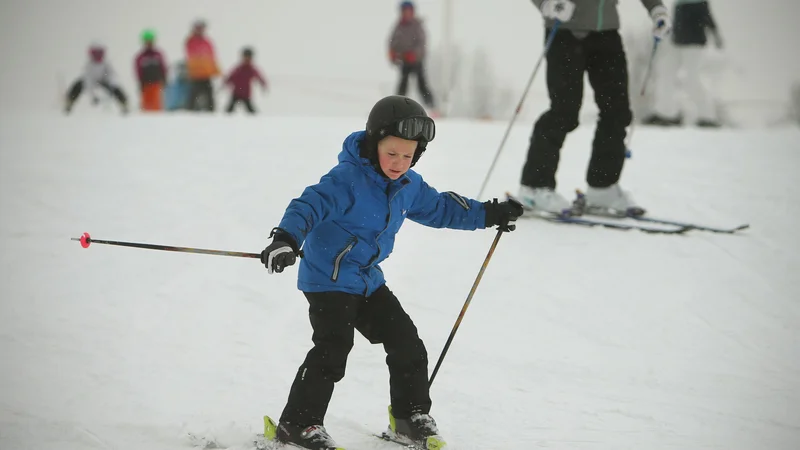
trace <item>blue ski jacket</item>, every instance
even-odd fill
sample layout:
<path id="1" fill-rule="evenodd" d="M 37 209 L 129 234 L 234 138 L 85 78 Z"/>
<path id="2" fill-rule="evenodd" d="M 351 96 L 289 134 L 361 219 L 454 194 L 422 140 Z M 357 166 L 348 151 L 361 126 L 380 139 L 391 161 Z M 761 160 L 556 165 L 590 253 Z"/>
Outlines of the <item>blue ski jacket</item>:
<path id="1" fill-rule="evenodd" d="M 360 295 L 369 296 L 385 283 L 384 274 L 379 266 L 392 252 L 396 234 L 406 218 L 429 227 L 468 230 L 485 228 L 485 209 L 483 204 L 451 192 L 439 192 L 427 184 L 417 172 L 410 170 L 397 180 L 391 180 L 379 174 L 368 159 L 360 156 L 360 141 L 364 139 L 365 131 L 358 131 L 349 135 L 345 140 L 336 165 L 314 185 L 306 187 L 301 195 L 290 202 L 279 225 L 280 229 L 292 236 L 303 252 L 298 271 L 298 289 L 305 292 L 340 291 Z"/>

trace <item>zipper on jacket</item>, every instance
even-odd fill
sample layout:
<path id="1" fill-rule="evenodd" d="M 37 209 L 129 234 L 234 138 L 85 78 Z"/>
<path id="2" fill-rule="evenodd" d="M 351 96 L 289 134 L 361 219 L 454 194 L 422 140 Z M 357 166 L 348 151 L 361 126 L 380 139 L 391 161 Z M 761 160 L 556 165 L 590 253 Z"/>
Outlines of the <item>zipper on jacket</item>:
<path id="1" fill-rule="evenodd" d="M 597 28 L 598 31 L 601 30 L 604 23 L 603 15 L 604 13 L 604 7 L 606 0 L 600 0 L 600 4 L 598 9 Z"/>
<path id="2" fill-rule="evenodd" d="M 368 267 L 374 266 L 374 262 L 378 259 L 381 253 L 381 247 L 379 241 L 379 239 L 386 230 L 391 222 L 392 213 L 391 206 L 392 201 L 407 184 L 408 183 L 403 183 L 399 189 L 388 199 L 389 213 L 387 216 L 386 225 L 382 231 L 376 236 L 376 244 L 378 249 L 378 253 L 373 257 Z M 388 197 L 390 186 L 386 190 L 387 197 Z"/>
<path id="3" fill-rule="evenodd" d="M 338 278 L 340 266 L 341 262 L 345 255 L 351 251 L 355 244 L 355 242 L 350 242 L 350 244 L 341 251 L 337 256 L 335 260 L 333 273 L 330 279 L 335 282 Z"/>

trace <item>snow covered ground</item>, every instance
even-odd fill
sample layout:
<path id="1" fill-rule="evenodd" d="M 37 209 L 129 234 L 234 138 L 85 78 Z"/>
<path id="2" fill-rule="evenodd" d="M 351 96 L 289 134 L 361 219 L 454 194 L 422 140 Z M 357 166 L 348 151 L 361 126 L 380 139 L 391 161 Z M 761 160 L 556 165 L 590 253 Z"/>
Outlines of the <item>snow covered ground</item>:
<path id="1" fill-rule="evenodd" d="M 272 276 L 255 260 L 92 245 L 87 251 L 69 239 L 87 230 L 94 238 L 260 252 L 288 202 L 333 165 L 345 135 L 363 126 L 364 118 L 196 117 L 124 117 L 86 110 L 66 119 L 56 113 L 2 114 L 0 125 L 0 440 L 0 449 L 179 449 L 191 446 L 187 433 L 215 439 L 225 447 L 245 449 L 263 414 L 280 415 L 294 373 L 311 344 L 306 302 L 295 286 L 296 267 Z M 683 236 L 664 236 L 527 221 L 502 238 L 433 388 L 434 416 L 453 449 L 795 449 L 800 447 L 800 255 L 795 189 L 800 156 L 800 132 L 796 129 L 719 131 L 637 129 L 623 182 L 654 215 L 720 225 L 752 224 L 739 236 L 693 232 Z M 435 362 L 493 239 L 494 231 L 467 232 L 428 229 L 408 222 L 399 234 L 396 249 L 384 268 L 390 285 L 414 319 Z M 334 437 L 348 449 L 392 449 L 367 434 L 385 428 L 389 386 L 381 349 L 358 336 L 345 379 L 337 387 L 326 424 Z M 437 138 L 417 167 L 430 185 L 475 197 L 506 124 L 440 120 Z M 513 131 L 486 192 L 493 197 L 515 189 L 531 125 L 522 123 Z M 593 124 L 584 124 L 567 139 L 558 180 L 564 193 L 582 186 Z"/>

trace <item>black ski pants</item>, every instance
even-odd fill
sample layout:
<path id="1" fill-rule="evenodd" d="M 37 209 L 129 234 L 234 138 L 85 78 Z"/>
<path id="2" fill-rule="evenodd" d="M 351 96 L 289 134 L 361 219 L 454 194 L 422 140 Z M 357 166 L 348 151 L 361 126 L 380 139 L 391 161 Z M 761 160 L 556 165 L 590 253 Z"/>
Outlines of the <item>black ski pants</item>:
<path id="1" fill-rule="evenodd" d="M 354 329 L 358 331 L 373 344 L 383 344 L 390 377 L 390 396 L 393 415 L 398 418 L 407 418 L 416 413 L 428 413 L 432 405 L 429 393 L 426 349 L 418 334 L 417 329 L 392 292 L 384 285 L 368 297 L 338 292 L 305 293 L 309 306 L 309 314 L 313 332 L 312 340 L 314 345 L 299 368 L 280 420 L 299 426 L 324 425 L 324 418 L 336 383 L 344 377 L 347 358 L 354 342 Z"/>
<path id="2" fill-rule="evenodd" d="M 405 96 L 407 92 L 408 88 L 409 79 L 412 74 L 416 76 L 418 88 L 423 98 L 425 105 L 429 107 L 434 107 L 434 98 L 428 83 L 424 65 L 422 62 L 414 63 L 409 63 L 403 62 L 400 66 L 400 80 L 397 89 L 397 95 Z"/>
<path id="3" fill-rule="evenodd" d="M 249 114 L 255 114 L 256 112 L 251 102 L 250 98 L 241 97 L 235 96 L 232 96 L 226 109 L 226 113 L 232 113 L 237 103 L 242 103 L 246 109 Z"/>
<path id="4" fill-rule="evenodd" d="M 119 87 L 113 86 L 104 81 L 97 83 L 111 94 L 121 105 L 126 106 L 127 104 L 127 98 L 123 91 Z M 83 79 L 77 79 L 71 86 L 67 94 L 67 102 L 69 107 L 79 98 L 84 88 Z"/>
<path id="5" fill-rule="evenodd" d="M 198 111 L 203 110 L 211 112 L 215 111 L 215 102 L 213 88 L 211 79 L 194 79 L 190 81 L 189 96 L 189 109 L 193 111 Z"/>
<path id="6" fill-rule="evenodd" d="M 530 141 L 527 159 L 522 172 L 521 184 L 536 188 L 544 187 L 555 188 L 556 182 L 555 178 L 560 156 L 560 151 L 567 134 L 577 128 L 583 95 L 584 73 L 587 73 L 599 112 L 586 179 L 590 187 L 607 187 L 619 181 L 624 162 L 626 150 L 624 141 L 627 127 L 632 121 L 629 98 L 627 61 L 622 41 L 617 30 L 590 32 L 583 38 L 576 37 L 570 30 L 558 30 L 546 57 L 547 64 L 546 79 L 551 104 L 550 109 L 541 115 L 534 126 Z"/>

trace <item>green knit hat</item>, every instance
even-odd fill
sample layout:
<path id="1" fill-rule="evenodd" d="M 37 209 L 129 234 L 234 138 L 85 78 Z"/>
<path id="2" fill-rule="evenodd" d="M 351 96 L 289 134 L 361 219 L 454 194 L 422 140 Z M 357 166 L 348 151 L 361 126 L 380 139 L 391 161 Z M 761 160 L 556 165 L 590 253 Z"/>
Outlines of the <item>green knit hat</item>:
<path id="1" fill-rule="evenodd" d="M 155 32 L 151 29 L 144 29 L 141 34 L 141 38 L 143 42 L 153 42 L 155 39 Z"/>

